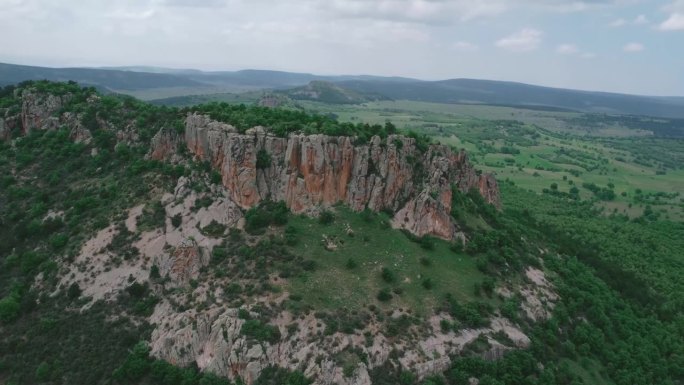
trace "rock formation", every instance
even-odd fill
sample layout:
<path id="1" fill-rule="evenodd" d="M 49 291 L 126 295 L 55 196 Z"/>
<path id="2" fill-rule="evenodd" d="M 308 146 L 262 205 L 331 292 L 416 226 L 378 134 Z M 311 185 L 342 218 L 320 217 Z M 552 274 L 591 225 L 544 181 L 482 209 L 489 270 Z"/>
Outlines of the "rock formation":
<path id="1" fill-rule="evenodd" d="M 18 128 L 22 135 L 26 135 L 35 130 L 54 130 L 64 125 L 70 128 L 70 138 L 76 142 L 82 142 L 89 143 L 92 139 L 91 133 L 81 122 L 82 115 L 71 112 L 62 112 L 63 107 L 72 99 L 72 94 L 58 95 L 43 93 L 30 88 L 21 91 L 21 111 L 16 115 L 9 115 L 9 110 L 5 112 L 1 111 L 4 116 L 0 116 L 0 140 L 11 140 L 12 131 Z M 88 99 L 91 103 L 96 100 Z"/>
<path id="2" fill-rule="evenodd" d="M 230 125 L 213 121 L 207 116 L 192 114 L 186 118 L 185 139 L 188 150 L 199 159 L 209 162 L 221 174 L 223 184 L 236 204 L 245 209 L 252 207 L 265 199 L 283 201 L 295 213 L 307 212 L 314 213 L 322 207 L 343 203 L 358 212 L 366 208 L 375 211 L 385 210 L 395 213 L 393 223 L 395 227 L 405 229 L 418 236 L 431 235 L 453 240 L 458 230 L 450 215 L 453 187 L 465 192 L 476 187 L 489 204 L 499 205 L 498 187 L 492 175 L 478 175 L 470 164 L 465 152 L 454 152 L 447 146 L 431 145 L 423 152 L 417 147 L 415 139 L 399 135 L 391 135 L 384 139 L 374 135 L 368 143 L 354 144 L 355 137 L 339 136 L 292 134 L 286 138 L 273 136 L 261 127 L 255 127 L 242 134 Z M 151 151 L 158 158 L 167 153 L 168 140 L 160 141 Z"/>
<path id="3" fill-rule="evenodd" d="M 25 90 L 22 94 L 22 109 L 21 113 L 22 133 L 26 134 L 35 129 L 57 129 L 60 124 L 59 117 L 54 115 L 68 102 L 70 95 L 59 96 L 51 94 L 33 92 L 30 90 Z"/>

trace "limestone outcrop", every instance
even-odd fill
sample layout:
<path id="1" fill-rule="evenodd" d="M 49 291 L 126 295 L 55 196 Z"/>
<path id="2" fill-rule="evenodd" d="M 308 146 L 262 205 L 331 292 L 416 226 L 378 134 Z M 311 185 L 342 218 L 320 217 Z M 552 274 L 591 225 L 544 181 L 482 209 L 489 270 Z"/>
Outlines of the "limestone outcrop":
<path id="1" fill-rule="evenodd" d="M 245 210 L 267 199 L 284 202 L 295 213 L 314 213 L 322 207 L 343 203 L 358 212 L 366 208 L 375 211 L 387 210 L 394 213 L 393 227 L 405 229 L 418 236 L 430 235 L 453 240 L 459 231 L 450 214 L 453 187 L 465 192 L 475 187 L 489 203 L 499 206 L 499 191 L 494 177 L 488 174 L 478 175 L 469 162 L 465 152 L 454 152 L 445 145 L 430 145 L 427 149 L 419 150 L 415 139 L 399 135 L 391 135 L 383 139 L 375 135 L 368 143 L 356 144 L 354 137 L 339 136 L 292 134 L 286 138 L 271 135 L 264 127 L 255 127 L 241 134 L 232 126 L 214 121 L 203 115 L 191 114 L 185 120 L 185 140 L 188 150 L 200 160 L 207 161 L 221 174 L 224 187 L 228 190 L 233 201 Z M 161 141 L 158 148 L 153 147 L 152 154 L 166 154 L 167 142 Z"/>
<path id="2" fill-rule="evenodd" d="M 55 129 L 59 127 L 60 123 L 60 119 L 56 115 L 60 110 L 70 99 L 70 95 L 66 95 L 60 96 L 52 94 L 33 92 L 30 90 L 25 90 L 22 94 L 22 108 L 21 113 L 22 133 L 27 134 L 36 129 Z"/>
<path id="3" fill-rule="evenodd" d="M 58 95 L 40 92 L 30 88 L 21 91 L 21 110 L 15 115 L 10 115 L 10 111 L 0 111 L 0 140 L 11 140 L 12 132 L 18 129 L 21 135 L 26 135 L 35 130 L 53 130 L 66 125 L 70 130 L 70 138 L 78 143 L 89 143 L 92 139 L 91 132 L 81 123 L 83 113 L 64 112 L 62 111 L 72 98 L 72 94 Z M 92 103 L 95 99 L 87 100 Z"/>

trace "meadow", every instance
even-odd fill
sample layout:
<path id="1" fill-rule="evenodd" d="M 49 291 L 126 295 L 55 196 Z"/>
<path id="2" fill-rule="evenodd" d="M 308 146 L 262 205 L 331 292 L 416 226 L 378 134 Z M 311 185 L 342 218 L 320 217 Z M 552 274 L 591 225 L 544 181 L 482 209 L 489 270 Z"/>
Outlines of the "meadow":
<path id="1" fill-rule="evenodd" d="M 684 158 L 684 142 L 680 139 L 655 137 L 650 131 L 615 125 L 615 117 L 606 116 L 604 125 L 592 114 L 591 126 L 577 126 L 590 120 L 586 115 L 574 112 L 525 109 L 500 106 L 462 105 L 403 101 L 378 101 L 358 105 L 334 106 L 312 102 L 299 102 L 305 110 L 322 114 L 333 114 L 341 121 L 379 123 L 389 120 L 402 130 L 426 133 L 435 141 L 468 151 L 471 160 L 481 170 L 494 173 L 502 181 L 508 180 L 523 188 L 538 192 L 569 194 L 576 189 L 574 195 L 581 199 L 594 199 L 597 207 L 603 207 L 606 213 L 624 214 L 632 219 L 652 211 L 666 219 L 684 220 Z M 614 191 L 609 197 L 601 197 L 592 191 L 595 187 Z"/>

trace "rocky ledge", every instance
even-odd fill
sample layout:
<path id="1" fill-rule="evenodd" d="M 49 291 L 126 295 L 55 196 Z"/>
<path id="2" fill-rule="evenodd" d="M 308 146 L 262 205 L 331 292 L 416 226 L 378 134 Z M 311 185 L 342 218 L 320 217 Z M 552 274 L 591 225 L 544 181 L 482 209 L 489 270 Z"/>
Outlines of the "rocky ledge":
<path id="1" fill-rule="evenodd" d="M 430 235 L 452 240 L 459 236 L 459 229 L 450 214 L 454 187 L 464 192 L 476 188 L 487 202 L 499 206 L 499 191 L 495 178 L 489 174 L 478 174 L 469 161 L 465 151 L 454 152 L 447 146 L 433 144 L 419 150 L 415 139 L 399 135 L 391 135 L 383 139 L 378 136 L 372 137 L 368 143 L 355 143 L 356 137 L 339 136 L 292 134 L 288 138 L 274 136 L 262 127 L 255 127 L 241 134 L 233 126 L 215 121 L 204 115 L 190 114 L 185 120 L 185 138 L 179 138 L 171 130 L 161 130 L 153 140 L 151 156 L 157 160 L 173 156 L 178 145 L 185 146 L 198 159 L 209 162 L 221 175 L 223 185 L 228 190 L 233 201 L 245 210 L 264 200 L 284 201 L 293 212 L 314 214 L 323 209 L 342 202 L 354 210 L 388 211 L 393 214 L 393 227 L 407 230 L 418 236 Z"/>

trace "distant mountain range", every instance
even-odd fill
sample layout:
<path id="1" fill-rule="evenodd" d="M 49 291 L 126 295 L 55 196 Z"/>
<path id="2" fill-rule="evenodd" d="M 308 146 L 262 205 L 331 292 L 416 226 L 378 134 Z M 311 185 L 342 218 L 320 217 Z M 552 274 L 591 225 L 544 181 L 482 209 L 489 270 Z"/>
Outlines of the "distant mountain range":
<path id="1" fill-rule="evenodd" d="M 448 103 L 500 105 L 534 108 L 549 108 L 585 112 L 650 116 L 672 118 L 684 118 L 684 97 L 656 97 L 573 90 L 538 86 L 512 82 L 466 79 L 456 79 L 432 81 L 395 77 L 361 76 L 322 76 L 311 74 L 261 70 L 223 71 L 208 72 L 190 69 L 171 69 L 155 67 L 60 68 L 52 68 L 6 64 L 0 63 L 0 85 L 14 84 L 26 80 L 46 79 L 56 81 L 74 80 L 84 85 L 94 86 L 104 91 L 127 93 L 159 89 L 180 89 L 177 94 L 197 95 L 221 92 L 238 92 L 247 90 L 288 89 L 287 93 L 296 97 L 316 99 L 322 89 L 326 92 L 334 90 L 333 102 L 344 103 L 346 97 L 350 103 L 363 102 L 368 95 L 375 99 L 409 100 Z M 334 86 L 323 86 L 318 81 L 334 83 Z"/>

